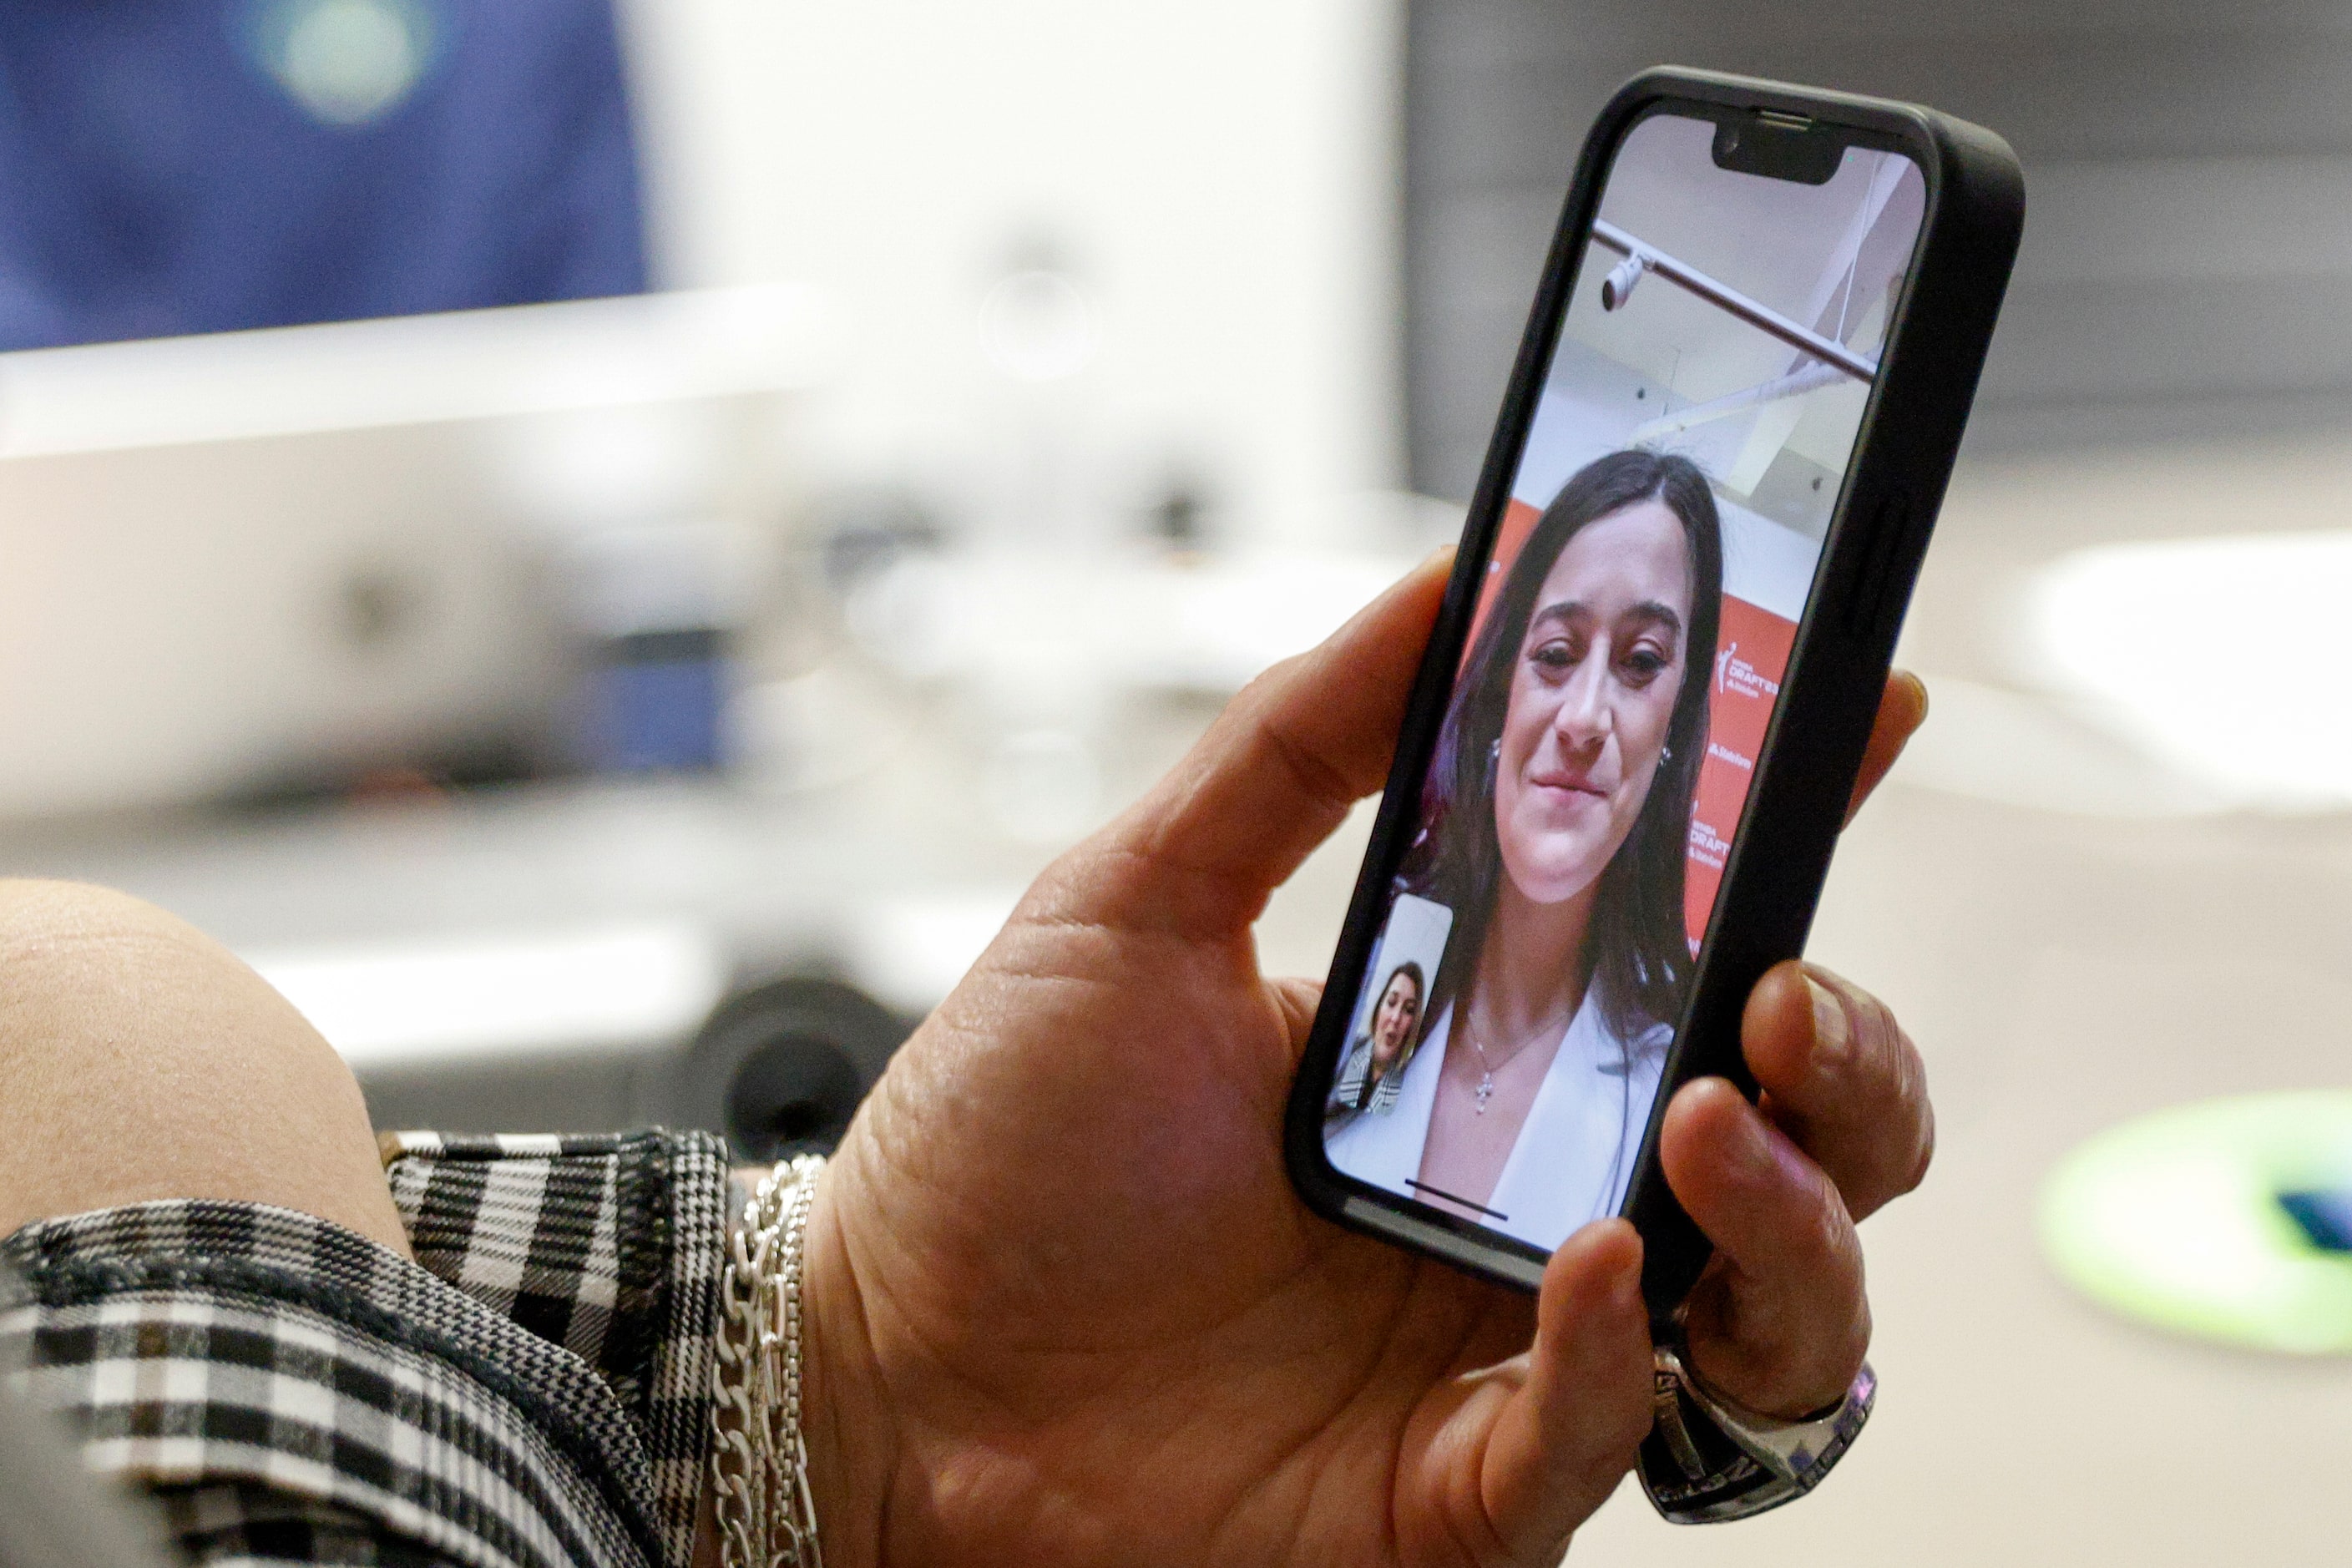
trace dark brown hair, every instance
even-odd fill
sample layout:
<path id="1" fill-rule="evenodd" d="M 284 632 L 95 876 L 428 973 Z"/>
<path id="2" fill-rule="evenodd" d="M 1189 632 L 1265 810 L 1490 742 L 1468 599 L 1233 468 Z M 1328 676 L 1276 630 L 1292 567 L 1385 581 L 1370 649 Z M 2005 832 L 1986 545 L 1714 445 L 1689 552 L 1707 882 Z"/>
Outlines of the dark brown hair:
<path id="1" fill-rule="evenodd" d="M 1722 525 L 1704 471 L 1686 458 L 1636 449 L 1605 455 L 1572 475 L 1533 529 L 1485 617 L 1457 681 L 1423 789 L 1420 826 L 1398 881 L 1399 888 L 1452 909 L 1455 926 L 1423 1015 L 1433 1016 L 1470 988 L 1504 871 L 1495 822 L 1492 743 L 1502 731 L 1514 670 L 1542 583 L 1570 540 L 1585 528 L 1647 500 L 1664 503 L 1683 524 L 1693 590 L 1683 673 L 1662 761 L 1633 827 L 1602 873 L 1584 949 L 1585 984 L 1599 986 L 1603 1015 L 1621 1040 L 1631 1041 L 1652 1024 L 1676 1022 L 1691 967 L 1685 917 L 1685 869 L 1693 797 L 1706 736 L 1708 690 L 1720 624 Z"/>

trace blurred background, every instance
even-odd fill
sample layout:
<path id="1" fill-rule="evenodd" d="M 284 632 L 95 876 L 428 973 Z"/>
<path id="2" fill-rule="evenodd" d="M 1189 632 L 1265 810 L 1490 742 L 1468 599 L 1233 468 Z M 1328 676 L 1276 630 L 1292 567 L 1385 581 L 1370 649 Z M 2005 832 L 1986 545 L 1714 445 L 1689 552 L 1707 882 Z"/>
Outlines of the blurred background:
<path id="1" fill-rule="evenodd" d="M 1935 717 L 1843 850 L 1811 951 L 1893 1001 L 1927 1053 L 1943 1121 L 1929 1187 L 1869 1226 L 1884 1396 L 1872 1436 L 1819 1498 L 1727 1535 L 1670 1530 L 1622 1494 L 1579 1541 L 1580 1562 L 1822 1562 L 2318 1561 L 2341 1550 L 2326 1480 L 2352 1447 L 2352 1368 L 2171 1337 L 2078 1300 L 2036 1252 L 2036 1194 L 2078 1142 L 2139 1113 L 2202 1096 L 2352 1082 L 2352 742 L 2336 652 L 2352 562 L 2352 8 L 2323 4 L 1727 4 L 1720 0 L 18 0 L 0 32 L 0 869 L 124 886 L 219 933 L 290 994 L 358 1069 L 379 1124 L 492 1129 L 698 1123 L 761 1158 L 832 1136 L 907 1029 L 955 982 L 1035 871 L 1162 770 L 1251 673 L 1317 638 L 1459 524 L 1577 145 L 1613 84 L 1662 59 L 1925 100 L 2001 131 L 2026 161 L 2032 213 L 1984 393 L 1906 637 Z M 1277 899 L 1260 932 L 1270 971 L 1322 972 L 1362 847 L 1363 812 Z"/>

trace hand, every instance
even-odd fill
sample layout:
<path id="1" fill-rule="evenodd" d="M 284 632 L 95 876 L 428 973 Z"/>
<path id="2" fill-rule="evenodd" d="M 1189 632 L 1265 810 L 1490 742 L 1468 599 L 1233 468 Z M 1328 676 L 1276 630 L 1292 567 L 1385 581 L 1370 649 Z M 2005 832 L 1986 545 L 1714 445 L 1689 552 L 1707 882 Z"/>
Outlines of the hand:
<path id="1" fill-rule="evenodd" d="M 1770 970 L 1752 992 L 1743 1017 L 1744 1058 L 1764 1092 L 1759 1110 L 1720 1078 L 1688 1083 L 1671 1102 L 1662 1132 L 1661 1159 L 1676 1196 L 1717 1249 L 1689 1299 L 1685 1329 L 1699 1375 L 1752 1409 L 1789 1417 L 1820 1411 L 1840 1400 L 1860 1366 L 1871 1335 L 1856 1223 L 1922 1181 L 1934 1148 L 1934 1121 L 1920 1056 L 1885 1005 L 1824 969 L 1790 961 Z M 1926 717 L 1927 692 L 1916 678 L 1899 671 L 1890 679 L 1848 815 L 1860 808 Z"/>
<path id="2" fill-rule="evenodd" d="M 1331 1226 L 1299 1205 L 1281 1163 L 1283 1106 L 1318 998 L 1315 984 L 1260 978 L 1250 930 L 1270 894 L 1360 797 L 1379 788 L 1448 563 L 1426 564 L 1319 648 L 1273 670 L 1239 697 L 1181 766 L 1130 812 L 1051 867 L 972 972 L 903 1049 L 856 1121 L 820 1191 L 809 1238 L 809 1441 L 830 1563 L 1556 1563 L 1572 1531 L 1616 1487 L 1649 1423 L 1650 1358 L 1636 1235 L 1618 1219 L 1586 1226 L 1556 1253 L 1537 1301 Z M 1672 1175 L 1737 1264 L 1709 1275 L 1700 1364 L 1734 1396 L 1773 1406 L 1808 1400 L 1858 1356 L 1865 1316 L 1849 1218 L 1895 1188 L 1862 1131 L 1895 1103 L 1925 1124 L 1914 1063 L 1897 1093 L 1884 1079 L 1907 1050 L 1857 1001 L 1854 1032 L 1877 1043 L 1837 1057 L 1815 1047 L 1802 984 L 1781 975 L 1759 991 L 1748 1037 L 1782 1153 L 1758 1173 L 1707 1144 L 1718 1124 L 1756 1131 L 1716 1086 L 1694 1085 L 1673 1107 Z M 1893 690 L 1873 765 L 1881 773 L 1918 718 L 1916 682 Z"/>

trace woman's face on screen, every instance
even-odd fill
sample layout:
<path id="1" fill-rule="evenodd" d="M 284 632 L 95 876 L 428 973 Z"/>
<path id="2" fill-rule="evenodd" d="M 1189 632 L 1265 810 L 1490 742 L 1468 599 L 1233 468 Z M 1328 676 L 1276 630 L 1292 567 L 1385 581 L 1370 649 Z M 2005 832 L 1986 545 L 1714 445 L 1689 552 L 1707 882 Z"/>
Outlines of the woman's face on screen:
<path id="1" fill-rule="evenodd" d="M 1394 1059 L 1411 1036 L 1420 1013 L 1420 989 L 1409 973 L 1400 972 L 1391 976 L 1376 1008 L 1371 1031 L 1375 1057 L 1383 1064 Z"/>
<path id="2" fill-rule="evenodd" d="M 1518 891 L 1536 903 L 1558 903 L 1591 887 L 1633 829 L 1659 766 L 1684 675 L 1693 587 L 1683 524 L 1666 504 L 1644 500 L 1587 526 L 1572 537 L 1540 585 L 1512 674 L 1496 766 L 1495 820 L 1505 869 Z"/>

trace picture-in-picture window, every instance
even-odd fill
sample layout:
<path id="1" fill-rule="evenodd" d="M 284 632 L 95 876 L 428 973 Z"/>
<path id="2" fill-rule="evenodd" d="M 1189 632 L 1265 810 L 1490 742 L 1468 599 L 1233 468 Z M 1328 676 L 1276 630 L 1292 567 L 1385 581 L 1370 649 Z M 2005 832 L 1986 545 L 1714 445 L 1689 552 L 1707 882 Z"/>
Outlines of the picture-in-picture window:
<path id="1" fill-rule="evenodd" d="M 1327 1116 L 1335 1120 L 1357 1114 L 1391 1115 L 1403 1074 L 1420 1041 L 1432 975 L 1438 973 L 1454 913 L 1444 906 L 1407 894 L 1395 897 L 1368 973 L 1379 981 L 1360 993 L 1342 1059 L 1327 1108 Z"/>

